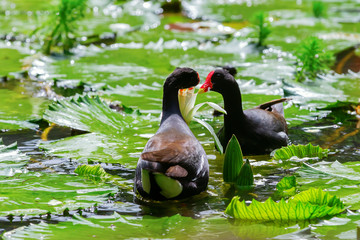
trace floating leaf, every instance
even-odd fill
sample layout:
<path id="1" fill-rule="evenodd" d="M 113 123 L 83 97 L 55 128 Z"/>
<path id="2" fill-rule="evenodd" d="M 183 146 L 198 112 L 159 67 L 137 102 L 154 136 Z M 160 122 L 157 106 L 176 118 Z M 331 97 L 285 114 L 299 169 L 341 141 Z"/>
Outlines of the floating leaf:
<path id="1" fill-rule="evenodd" d="M 86 217 L 82 217 L 76 214 L 65 222 L 60 222 L 56 224 L 41 222 L 37 224 L 32 224 L 6 232 L 2 236 L 4 240 L 17 239 L 52 239 L 72 239 L 75 235 L 78 240 L 86 240 L 90 237 L 104 239 L 130 239 L 134 237 L 150 239 L 202 239 L 206 237 L 210 239 L 263 239 L 297 231 L 298 225 L 288 225 L 272 224 L 268 224 L 249 222 L 242 222 L 230 224 L 228 220 L 222 216 L 206 217 L 195 219 L 178 214 L 168 217 L 141 216 L 121 215 L 116 212 L 114 214 L 97 216 L 91 215 Z"/>
<path id="2" fill-rule="evenodd" d="M 296 192 L 296 177 L 294 176 L 284 176 L 281 181 L 277 183 L 276 187 L 279 193 L 280 192 L 282 195 L 287 196 L 291 196 L 295 194 Z"/>
<path id="3" fill-rule="evenodd" d="M 75 173 L 76 173 L 80 176 L 85 177 L 96 182 L 103 181 L 105 181 L 110 178 L 109 174 L 107 174 L 103 168 L 98 164 L 99 165 L 90 166 L 92 165 L 81 165 L 76 168 L 74 172 Z"/>
<path id="4" fill-rule="evenodd" d="M 243 220 L 266 221 L 272 221 L 276 220 L 287 221 L 293 220 L 294 221 L 308 220 L 325 217 L 326 216 L 332 216 L 340 213 L 344 210 L 344 206 L 338 198 L 322 191 L 321 189 L 310 189 L 297 195 L 295 195 L 293 199 L 286 201 L 282 198 L 279 202 L 275 202 L 270 198 L 263 202 L 259 202 L 254 199 L 248 207 L 244 201 L 240 202 L 238 197 L 234 197 L 224 212 L 232 217 Z"/>
<path id="5" fill-rule="evenodd" d="M 81 176 L 91 180 L 95 182 L 103 182 L 107 181 L 121 186 L 130 190 L 124 183 L 124 179 L 120 178 L 120 177 L 109 174 L 98 164 L 99 165 L 81 165 L 76 168 L 74 172 Z"/>
<path id="6" fill-rule="evenodd" d="M 23 171 L 22 167 L 27 164 L 30 158 L 18 150 L 16 142 L 12 144 L 8 145 L 3 145 L 3 141 L 0 137 L 0 176 L 12 176 L 17 173 L 22 173 Z"/>
<path id="7" fill-rule="evenodd" d="M 0 130 L 4 129 L 8 130 L 27 129 L 34 129 L 38 127 L 38 125 L 29 121 L 40 118 L 43 110 L 47 107 L 46 104 L 47 102 L 40 98 L 36 98 L 30 97 L 22 93 L 20 93 L 7 89 L 0 89 L 1 102 L 0 105 Z M 22 92 L 27 90 L 20 88 L 18 90 Z"/>
<path id="8" fill-rule="evenodd" d="M 252 187 L 254 184 L 254 180 L 252 168 L 248 159 L 247 158 L 245 162 L 242 166 L 240 170 L 240 172 L 236 180 L 236 182 L 237 186 L 242 187 Z"/>
<path id="9" fill-rule="evenodd" d="M 279 190 L 286 190 L 290 189 L 294 187 L 296 187 L 296 177 L 294 176 L 287 176 L 283 177 L 281 181 L 276 185 L 276 188 Z"/>
<path id="10" fill-rule="evenodd" d="M 139 148 L 144 146 L 147 140 L 132 142 L 129 137 L 115 138 L 109 137 L 105 135 L 96 133 L 88 133 L 80 135 L 65 138 L 54 141 L 42 142 L 39 146 L 40 149 L 44 149 L 47 153 L 53 156 L 69 158 L 72 160 L 82 163 L 94 162 L 111 163 L 118 163 L 130 168 L 135 168 L 138 159 L 138 155 L 134 154 L 133 148 L 131 146 L 139 147 Z"/>
<path id="11" fill-rule="evenodd" d="M 326 162 L 320 162 L 312 165 L 304 163 L 301 167 L 296 173 L 301 177 L 297 177 L 297 181 L 299 185 L 300 190 L 305 188 L 322 186 L 332 193 L 340 197 L 344 202 L 352 210 L 356 210 L 360 209 L 360 195 L 359 191 L 360 177 L 360 162 L 349 162 L 343 164 L 337 161 L 332 163 Z"/>
<path id="12" fill-rule="evenodd" d="M 287 160 L 295 156 L 299 158 L 317 158 L 321 159 L 325 157 L 327 157 L 329 151 L 328 149 L 324 149 L 318 146 L 314 146 L 310 143 L 307 145 L 300 145 L 302 144 L 296 145 L 292 145 L 278 149 L 276 150 L 272 159 L 275 160 Z"/>
<path id="13" fill-rule="evenodd" d="M 10 214 L 17 216 L 22 215 L 34 215 L 50 213 L 62 214 L 64 209 L 75 210 L 79 208 L 88 208 L 93 206 L 97 203 L 103 203 L 107 201 L 109 194 L 114 194 L 118 191 L 118 187 L 103 184 L 101 185 L 86 181 L 82 178 L 78 176 L 62 174 L 35 172 L 29 172 L 25 174 L 17 174 L 13 176 L 4 178 L 0 176 L 0 187 L 1 191 L 0 204 L 0 216 L 6 216 Z M 129 184 L 130 188 L 133 185 Z"/>
<path id="14" fill-rule="evenodd" d="M 235 182 L 240 172 L 241 168 L 243 164 L 243 156 L 240 145 L 235 135 L 232 135 L 232 137 L 229 141 L 227 145 L 224 158 L 223 177 L 224 181 L 227 182 Z"/>
<path id="15" fill-rule="evenodd" d="M 70 100 L 59 100 L 51 104 L 47 110 L 45 111 L 44 118 L 49 121 L 57 124 L 61 126 L 65 126 L 84 131 L 100 133 L 109 136 L 114 136 L 118 137 L 122 136 L 122 131 L 127 128 L 131 128 L 131 124 L 135 119 L 130 115 L 122 115 L 110 109 L 108 105 L 101 100 L 98 96 L 92 97 L 87 95 L 81 96 L 78 95 Z"/>

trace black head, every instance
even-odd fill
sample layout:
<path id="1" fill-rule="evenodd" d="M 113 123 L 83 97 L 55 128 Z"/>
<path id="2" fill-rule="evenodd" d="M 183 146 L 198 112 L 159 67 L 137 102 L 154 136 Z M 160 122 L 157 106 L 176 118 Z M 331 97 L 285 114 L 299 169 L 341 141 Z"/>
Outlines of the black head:
<path id="1" fill-rule="evenodd" d="M 164 87 L 176 89 L 181 89 L 190 88 L 196 86 L 200 81 L 199 74 L 194 70 L 190 68 L 185 67 L 183 68 L 176 68 L 167 78 L 164 84 Z"/>
<path id="2" fill-rule="evenodd" d="M 234 78 L 227 70 L 223 69 L 216 69 L 216 70 L 209 73 L 204 84 L 200 87 L 205 92 L 209 91 L 207 90 L 215 91 L 220 93 L 224 93 L 234 88 L 234 87 L 238 88 L 237 82 L 236 82 Z"/>

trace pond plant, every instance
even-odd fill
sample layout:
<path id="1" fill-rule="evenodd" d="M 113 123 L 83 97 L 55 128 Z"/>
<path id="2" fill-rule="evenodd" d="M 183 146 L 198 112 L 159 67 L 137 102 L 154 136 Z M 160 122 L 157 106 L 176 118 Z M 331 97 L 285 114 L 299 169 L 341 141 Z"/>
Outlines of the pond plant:
<path id="1" fill-rule="evenodd" d="M 271 24 L 270 23 L 267 19 L 267 14 L 261 11 L 262 12 L 257 12 L 254 16 L 252 22 L 254 26 L 257 36 L 257 43 L 256 43 L 258 47 L 264 47 L 265 45 L 265 41 L 271 32 L 271 27 L 270 29 Z"/>
<path id="2" fill-rule="evenodd" d="M 311 36 L 301 42 L 298 48 L 295 52 L 295 55 L 297 58 L 299 69 L 296 74 L 296 81 L 303 81 L 306 79 L 312 79 L 316 78 L 318 74 L 326 73 L 329 71 L 334 59 L 332 54 L 326 50 L 322 40 L 317 37 Z"/>
<path id="3" fill-rule="evenodd" d="M 53 11 L 49 17 L 48 21 L 43 24 L 43 26 L 37 28 L 33 33 L 39 32 L 43 37 L 44 44 L 43 49 L 45 54 L 50 54 L 53 47 L 58 47 L 62 50 L 64 54 L 69 54 L 71 49 L 75 46 L 77 42 L 76 38 L 78 29 L 77 28 L 77 22 L 84 17 L 85 11 L 87 7 L 87 0 L 61 0 L 58 6 L 56 11 Z"/>
<path id="4" fill-rule="evenodd" d="M 360 124 L 358 46 L 360 24 L 358 18 L 359 0 L 322 1 L 328 12 L 317 19 L 311 12 L 311 1 L 169 1 L 145 1 L 141 0 L 119 1 L 88 1 L 87 7 L 70 10 L 73 3 L 79 5 L 80 1 L 7 0 L 0 3 L 0 77 L 0 149 L 0 239 L 18 239 L 177 239 L 357 239 L 360 216 L 359 186 L 360 182 Z M 294 99 L 283 108 L 292 145 L 280 146 L 273 154 L 247 155 L 247 141 L 242 142 L 241 137 L 230 135 L 224 155 L 215 149 L 222 145 L 212 137 L 224 126 L 223 117 L 214 117 L 213 112 L 201 107 L 207 105 L 216 109 L 227 100 L 217 93 L 197 94 L 197 88 L 174 90 L 171 99 L 178 100 L 180 112 L 185 120 L 180 126 L 201 143 L 193 152 L 206 154 L 209 166 L 209 176 L 206 190 L 188 198 L 178 199 L 181 179 L 155 173 L 149 177 L 151 182 L 159 181 L 170 200 L 158 201 L 142 198 L 134 192 L 134 181 L 138 161 L 147 143 L 159 129 L 164 79 L 177 67 L 189 66 L 199 73 L 201 79 L 216 66 L 234 66 L 241 77 L 231 89 L 241 89 L 243 108 L 273 112 L 286 95 Z M 322 39 L 316 55 L 310 45 L 303 51 L 311 53 L 313 59 L 297 80 L 305 83 L 295 83 L 295 55 L 299 74 L 304 64 L 296 50 L 300 48 L 299 41 L 308 36 L 317 36 Z M 325 52 L 336 53 L 337 61 L 335 66 L 325 60 L 320 72 L 317 62 Z M 167 175 L 190 172 L 190 167 L 177 164 Z M 260 9 L 266 12 L 258 25 L 248 22 Z M 32 37 L 27 36 L 37 23 L 48 18 Z M 271 34 L 257 34 L 261 26 L 270 27 Z M 50 56 L 45 56 L 39 46 L 39 40 L 47 50 Z M 66 37 L 61 18 L 71 30 Z M 70 13 L 62 19 L 60 12 Z M 262 42 L 262 46 L 256 48 L 256 42 Z M 316 68 L 313 75 L 310 67 Z M 336 73 L 329 72 L 330 66 Z M 249 44 L 249 37 L 255 41 Z"/>
<path id="5" fill-rule="evenodd" d="M 312 7 L 313 15 L 317 18 L 322 18 L 326 16 L 326 5 L 321 1 L 313 1 L 312 3 Z"/>
<path id="6" fill-rule="evenodd" d="M 340 199 L 320 189 L 309 188 L 311 189 L 299 193 L 286 201 L 282 198 L 279 202 L 275 202 L 270 198 L 263 202 L 259 202 L 254 199 L 250 205 L 246 205 L 245 201 L 239 201 L 239 197 L 234 197 L 224 212 L 235 219 L 259 221 L 300 221 L 316 219 L 336 215 L 344 211 L 345 207 Z"/>
<path id="7" fill-rule="evenodd" d="M 242 105 L 242 99 L 240 90 L 238 84 L 230 73 L 223 69 L 218 69 L 209 73 L 204 84 L 200 87 L 205 93 L 209 90 L 217 92 L 222 95 L 224 102 L 224 107 L 227 113 L 224 117 L 224 127 L 218 132 L 218 136 L 224 148 L 234 134 L 239 141 L 244 155 L 253 154 L 260 154 L 269 152 L 274 149 L 282 146 L 286 146 L 288 142 L 287 129 L 287 125 L 283 115 L 283 109 L 282 102 L 286 101 L 286 98 L 271 101 L 254 108 L 250 109 L 244 111 Z"/>

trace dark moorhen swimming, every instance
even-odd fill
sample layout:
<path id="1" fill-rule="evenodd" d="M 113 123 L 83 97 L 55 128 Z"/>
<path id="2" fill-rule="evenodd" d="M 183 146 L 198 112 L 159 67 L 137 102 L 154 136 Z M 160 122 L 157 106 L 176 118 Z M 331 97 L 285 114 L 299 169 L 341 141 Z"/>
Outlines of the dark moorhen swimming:
<path id="1" fill-rule="evenodd" d="M 163 94 L 162 117 L 159 128 L 155 135 L 148 141 L 138 161 L 136 172 L 134 190 L 144 198 L 156 200 L 181 199 L 198 194 L 207 189 L 209 176 L 209 169 L 207 157 L 203 148 L 191 131 L 181 115 L 179 107 L 178 94 L 179 89 L 183 89 L 196 86 L 200 81 L 198 73 L 190 68 L 177 68 L 166 80 L 163 87 Z"/>
<path id="2" fill-rule="evenodd" d="M 287 124 L 284 118 L 282 101 L 283 102 L 289 99 L 284 98 L 265 103 L 252 109 L 243 111 L 242 104 L 241 93 L 238 85 L 233 76 L 226 69 L 218 69 L 209 73 L 205 82 L 200 88 L 204 92 L 211 90 L 220 93 L 223 97 L 224 103 L 224 107 L 227 113 L 224 117 L 224 126 L 218 133 L 219 139 L 224 148 L 234 133 L 241 146 L 244 155 L 259 154 L 263 154 L 268 153 L 277 148 L 288 145 Z"/>

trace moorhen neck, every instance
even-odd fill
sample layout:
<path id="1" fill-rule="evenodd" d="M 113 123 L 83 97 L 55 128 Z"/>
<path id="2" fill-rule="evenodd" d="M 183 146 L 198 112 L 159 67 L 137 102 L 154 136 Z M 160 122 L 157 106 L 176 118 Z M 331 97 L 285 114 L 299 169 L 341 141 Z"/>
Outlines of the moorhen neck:
<path id="1" fill-rule="evenodd" d="M 263 154 L 268 153 L 277 148 L 288 145 L 287 125 L 283 115 L 283 109 L 282 102 L 286 101 L 286 98 L 280 99 L 265 103 L 251 109 L 243 110 L 242 105 L 241 93 L 238 85 L 233 76 L 227 71 L 223 69 L 219 69 L 210 72 L 205 82 L 201 87 L 204 92 L 211 90 L 220 93 L 223 97 L 224 103 L 224 107 L 227 113 L 224 117 L 224 125 L 218 133 L 219 139 L 224 148 L 234 133 L 241 146 L 242 150 L 245 155 L 256 154 Z"/>
<path id="2" fill-rule="evenodd" d="M 157 200 L 180 199 L 201 193 L 206 190 L 209 177 L 209 169 L 207 157 L 203 148 L 199 142 L 195 137 L 184 120 L 180 112 L 178 97 L 179 90 L 196 86 L 199 82 L 199 77 L 197 72 L 190 68 L 177 68 L 166 80 L 163 87 L 163 96 L 162 117 L 159 128 L 155 135 L 148 141 L 138 161 L 135 178 L 134 190 L 144 199 Z"/>

